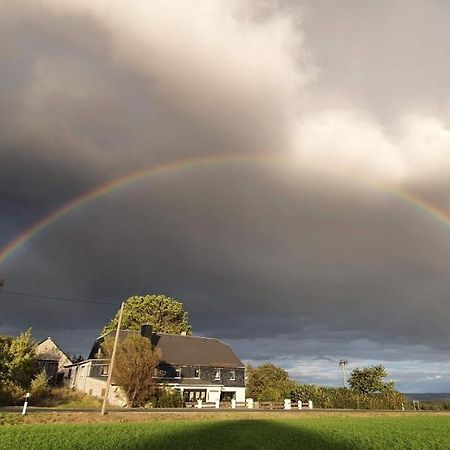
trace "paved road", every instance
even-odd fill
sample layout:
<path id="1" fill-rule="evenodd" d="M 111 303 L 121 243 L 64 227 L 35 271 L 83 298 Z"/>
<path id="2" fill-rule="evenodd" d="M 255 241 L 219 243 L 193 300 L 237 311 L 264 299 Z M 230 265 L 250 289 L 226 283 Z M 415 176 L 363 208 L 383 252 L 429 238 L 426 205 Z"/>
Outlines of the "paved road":
<path id="1" fill-rule="evenodd" d="M 367 413 L 390 412 L 401 412 L 393 410 L 363 410 L 341 409 L 307 409 L 299 410 L 295 408 L 290 410 L 274 409 L 259 409 L 237 408 L 234 410 L 230 408 L 223 408 L 219 409 L 211 408 L 203 408 L 201 409 L 193 408 L 112 408 L 107 411 L 113 413 L 117 412 L 124 413 L 184 413 L 188 413 L 208 412 L 220 414 L 221 413 L 229 413 L 234 411 L 238 412 L 253 413 L 271 413 L 275 412 L 286 413 L 311 414 L 323 412 Z M 69 409 L 55 408 L 29 407 L 26 412 L 30 414 L 37 413 L 87 413 L 100 412 L 100 410 L 92 409 Z M 23 407 L 0 407 L 0 413 L 21 413 Z"/>
<path id="2" fill-rule="evenodd" d="M 257 409 L 237 408 L 234 410 L 230 408 L 224 408 L 218 409 L 210 407 L 201 409 L 195 408 L 118 408 L 112 408 L 108 409 L 108 412 L 133 413 L 139 412 L 140 413 L 185 413 L 208 412 L 218 413 L 231 412 L 235 411 L 252 413 L 253 412 L 272 412 L 276 411 L 285 412 L 289 412 L 296 411 L 300 413 L 309 411 L 307 410 L 299 411 L 295 409 L 290 410 L 292 411 L 284 410 Z M 55 408 L 33 407 L 28 407 L 27 413 L 48 413 L 53 412 L 62 413 L 99 412 L 101 409 L 77 409 Z M 4 412 L 11 413 L 21 413 L 23 407 L 0 407 L 0 413 Z"/>

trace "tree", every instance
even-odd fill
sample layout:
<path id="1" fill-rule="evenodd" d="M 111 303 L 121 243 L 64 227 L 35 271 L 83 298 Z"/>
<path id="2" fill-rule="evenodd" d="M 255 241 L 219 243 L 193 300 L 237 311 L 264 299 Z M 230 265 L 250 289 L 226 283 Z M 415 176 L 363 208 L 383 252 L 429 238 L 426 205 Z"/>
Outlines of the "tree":
<path id="1" fill-rule="evenodd" d="M 147 295 L 143 296 L 133 296 L 127 299 L 125 303 L 121 328 L 129 330 L 140 331 L 142 325 L 147 324 L 152 324 L 154 332 L 162 332 L 176 334 L 184 333 L 191 334 L 191 328 L 188 318 L 188 313 L 185 311 L 182 303 L 172 298 L 161 295 Z M 116 329 L 119 316 L 118 310 L 115 316 L 102 330 L 102 334 L 105 334 L 112 330 Z"/>
<path id="2" fill-rule="evenodd" d="M 84 361 L 84 357 L 82 355 L 78 354 L 79 355 L 73 354 L 67 354 L 67 357 L 72 363 L 73 364 L 83 361 Z"/>
<path id="3" fill-rule="evenodd" d="M 153 347 L 148 339 L 139 335 L 132 335 L 117 344 L 115 360 L 112 376 L 113 383 L 121 387 L 126 395 L 129 406 L 134 407 L 143 406 L 155 392 L 157 386 L 153 377 L 160 360 L 160 352 Z M 112 353 L 113 343 L 113 339 L 109 338 L 104 341 L 103 348 L 104 352 L 109 358 Z"/>
<path id="4" fill-rule="evenodd" d="M 353 370 L 348 381 L 350 388 L 354 391 L 361 394 L 387 394 L 394 391 L 394 382 L 384 382 L 383 380 L 388 374 L 383 364 L 366 368 L 357 368 Z"/>
<path id="5" fill-rule="evenodd" d="M 18 337 L 0 336 L 0 404 L 5 405 L 13 405 L 18 404 L 22 401 L 26 389 L 29 389 L 31 381 L 37 372 L 38 368 L 35 352 L 36 343 L 31 334 L 31 329 L 21 333 Z"/>
<path id="6" fill-rule="evenodd" d="M 290 379 L 288 374 L 285 370 L 270 363 L 267 363 L 255 368 L 251 366 L 247 366 L 247 383 L 246 388 L 247 396 L 258 401 L 282 401 L 283 399 L 290 398 L 290 394 L 294 386 L 294 382 Z"/>
<path id="7" fill-rule="evenodd" d="M 31 328 L 16 337 L 0 336 L 0 381 L 9 381 L 17 384 L 23 388 L 28 388 L 32 379 L 38 370 L 35 351 L 36 343 L 31 334 Z"/>

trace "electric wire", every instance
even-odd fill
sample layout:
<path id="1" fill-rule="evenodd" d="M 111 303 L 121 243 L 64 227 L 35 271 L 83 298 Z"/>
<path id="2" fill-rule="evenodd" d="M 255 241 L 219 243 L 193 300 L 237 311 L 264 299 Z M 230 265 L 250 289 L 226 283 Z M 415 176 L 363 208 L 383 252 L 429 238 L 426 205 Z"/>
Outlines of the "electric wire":
<path id="1" fill-rule="evenodd" d="M 0 294 L 5 293 L 3 294 L 8 294 L 16 296 L 35 298 L 47 300 L 51 300 L 71 302 L 80 303 L 95 304 L 113 306 L 117 306 L 117 304 L 111 302 L 107 302 L 96 300 L 73 298 L 67 297 L 63 297 L 51 295 L 38 294 L 8 290 L 0 288 Z"/>

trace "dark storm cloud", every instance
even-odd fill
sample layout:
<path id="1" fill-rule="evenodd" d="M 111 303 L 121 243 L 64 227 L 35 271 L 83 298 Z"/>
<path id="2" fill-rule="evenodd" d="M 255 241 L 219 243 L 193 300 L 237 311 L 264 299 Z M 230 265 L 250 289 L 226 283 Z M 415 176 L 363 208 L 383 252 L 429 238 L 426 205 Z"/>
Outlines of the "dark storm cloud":
<path id="1" fill-rule="evenodd" d="M 446 179 L 449 169 L 450 134 L 443 109 L 412 108 L 407 87 L 398 94 L 399 112 L 389 124 L 379 118 L 383 101 L 360 94 L 384 83 L 366 76 L 354 89 L 351 78 L 345 85 L 342 66 L 327 54 L 327 43 L 345 19 L 321 37 L 324 12 L 335 8 L 325 3 L 295 8 L 287 2 L 215 1 L 203 2 L 117 2 L 112 6 L 103 2 L 10 2 L 1 13 L 0 150 L 0 243 L 6 243 L 18 230 L 76 195 L 117 176 L 161 162 L 204 155 L 272 152 L 281 162 L 227 164 L 186 170 L 151 178 L 78 209 L 39 235 L 1 268 L 9 289 L 107 301 L 118 305 L 123 298 L 136 293 L 161 292 L 183 299 L 198 333 L 221 336 L 233 343 L 246 361 L 276 360 L 302 379 L 333 382 L 340 378 L 324 376 L 333 360 L 346 356 L 355 362 L 388 361 L 402 378 L 418 357 L 437 361 L 447 354 L 449 312 L 447 271 L 450 242 L 448 228 L 381 188 L 383 182 L 407 186 L 441 206 L 450 205 Z M 32 325 L 37 336 L 54 335 L 68 351 L 87 353 L 89 344 L 116 309 L 109 306 L 19 298 L 1 293 L 1 331 L 13 333 Z M 358 52 L 369 71 L 371 60 L 361 49 L 372 48 L 378 36 L 368 33 L 348 55 L 352 61 Z M 333 41 L 334 57 L 346 52 L 339 42 Z M 413 54 L 416 44 L 400 43 Z M 428 79 L 423 72 L 415 81 Z M 367 21 L 370 10 L 360 14 Z"/>

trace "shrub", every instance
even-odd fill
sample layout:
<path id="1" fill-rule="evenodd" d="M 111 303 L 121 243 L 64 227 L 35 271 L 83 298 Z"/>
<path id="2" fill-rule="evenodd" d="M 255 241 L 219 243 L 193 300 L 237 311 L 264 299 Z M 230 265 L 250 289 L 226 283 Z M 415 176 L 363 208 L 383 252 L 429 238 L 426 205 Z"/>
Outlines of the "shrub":
<path id="1" fill-rule="evenodd" d="M 13 406 L 18 405 L 23 403 L 26 392 L 22 387 L 15 383 L 9 380 L 7 380 L 1 383 L 0 392 L 0 405 L 7 406 Z"/>
<path id="2" fill-rule="evenodd" d="M 161 388 L 156 391 L 156 394 L 149 399 L 149 403 L 152 407 L 165 408 L 175 408 L 184 406 L 184 402 L 179 391 L 173 389 L 167 388 Z"/>
<path id="3" fill-rule="evenodd" d="M 49 380 L 44 369 L 38 373 L 31 383 L 30 389 L 31 397 L 32 401 L 38 401 L 49 396 L 51 392 L 51 388 L 48 383 Z"/>
<path id="4" fill-rule="evenodd" d="M 292 390 L 290 396 L 292 400 L 296 401 L 301 400 L 305 402 L 311 399 L 317 408 L 357 409 L 392 409 L 401 410 L 403 405 L 409 408 L 409 402 L 402 394 L 394 390 L 376 394 L 366 394 L 355 392 L 346 388 L 337 388 L 312 385 L 296 384 Z"/>

